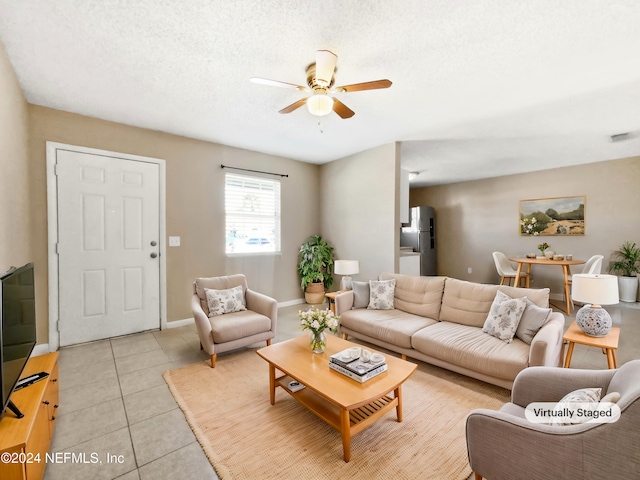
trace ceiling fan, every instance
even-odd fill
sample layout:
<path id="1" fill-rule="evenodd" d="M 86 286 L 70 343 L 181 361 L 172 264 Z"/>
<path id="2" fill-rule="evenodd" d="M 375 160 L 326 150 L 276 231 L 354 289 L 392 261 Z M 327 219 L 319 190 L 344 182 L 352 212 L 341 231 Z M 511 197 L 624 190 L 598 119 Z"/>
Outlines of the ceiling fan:
<path id="1" fill-rule="evenodd" d="M 334 111 L 343 119 L 351 117 L 356 113 L 336 98 L 329 94 L 388 88 L 393 84 L 387 79 L 334 87 L 335 80 L 334 76 L 336 69 L 337 55 L 327 50 L 318 50 L 316 54 L 316 60 L 306 68 L 307 80 L 307 87 L 284 82 L 257 77 L 253 77 L 249 80 L 256 83 L 308 92 L 312 92 L 311 96 L 303 98 L 286 107 L 278 112 L 282 114 L 290 113 L 306 104 L 310 113 L 317 116 L 324 116 Z"/>

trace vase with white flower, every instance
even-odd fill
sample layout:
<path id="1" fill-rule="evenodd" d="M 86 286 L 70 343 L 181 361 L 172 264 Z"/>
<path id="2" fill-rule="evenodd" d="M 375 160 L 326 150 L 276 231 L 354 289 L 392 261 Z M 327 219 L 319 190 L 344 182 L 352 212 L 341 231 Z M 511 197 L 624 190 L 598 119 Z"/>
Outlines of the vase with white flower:
<path id="1" fill-rule="evenodd" d="M 310 330 L 310 344 L 311 348 L 314 353 L 323 353 L 327 345 L 325 330 L 328 330 L 334 333 L 337 331 L 338 323 L 338 317 L 328 309 L 322 310 L 311 308 L 306 311 L 299 311 L 298 316 L 300 319 L 302 330 Z"/>

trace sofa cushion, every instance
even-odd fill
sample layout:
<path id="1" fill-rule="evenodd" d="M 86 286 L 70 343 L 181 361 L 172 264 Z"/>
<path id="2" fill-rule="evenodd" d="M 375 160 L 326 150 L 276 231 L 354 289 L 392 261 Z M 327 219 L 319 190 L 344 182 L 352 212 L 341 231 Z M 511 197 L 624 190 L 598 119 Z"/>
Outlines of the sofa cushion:
<path id="1" fill-rule="evenodd" d="M 506 286 L 498 286 L 498 290 L 506 294 L 512 298 L 521 298 L 525 297 L 538 306 L 544 308 L 549 307 L 549 297 L 550 289 L 548 288 L 535 289 Z"/>
<path id="2" fill-rule="evenodd" d="M 370 300 L 367 308 L 377 310 L 390 310 L 394 309 L 394 294 L 396 282 L 394 278 L 390 280 L 370 280 Z"/>
<path id="3" fill-rule="evenodd" d="M 487 285 L 469 282 L 451 278 L 446 278 L 439 320 L 444 321 L 452 322 L 475 327 L 482 328 L 486 319 L 498 289 L 498 285 Z"/>
<path id="4" fill-rule="evenodd" d="M 526 297 L 540 307 L 548 307 L 549 297 L 549 288 L 533 289 L 473 283 L 447 277 L 446 279 L 439 320 L 446 321 L 482 328 L 489 312 L 497 291 L 500 291 L 513 298 L 521 298 Z"/>
<path id="5" fill-rule="evenodd" d="M 412 337 L 412 347 L 422 353 L 458 366 L 494 377 L 506 379 L 513 379 L 522 370 L 528 366 L 530 346 L 516 338 L 509 344 L 492 336 L 486 334 L 479 328 L 445 321 L 441 321 L 417 332 Z"/>
<path id="6" fill-rule="evenodd" d="M 395 279 L 396 281 L 394 305 L 396 309 L 437 320 L 439 317 L 446 277 L 440 277 L 414 276 L 401 274 L 387 273 L 382 273 L 379 278 L 382 280 Z"/>
<path id="7" fill-rule="evenodd" d="M 214 343 L 223 343 L 228 342 L 253 335 L 269 331 L 271 327 L 271 320 L 266 316 L 250 310 L 243 311 L 217 316 L 210 317 L 210 321 L 212 328 L 212 335 Z"/>
<path id="8" fill-rule="evenodd" d="M 340 325 L 369 337 L 374 338 L 404 348 L 411 348 L 411 336 L 416 332 L 430 325 L 437 323 L 435 320 L 410 314 L 397 309 L 391 310 L 381 310 L 356 309 L 343 312 L 340 316 Z"/>
<path id="9" fill-rule="evenodd" d="M 489 313 L 483 327 L 482 331 L 508 343 L 511 343 L 521 319 L 527 305 L 527 299 L 523 298 L 513 299 L 502 292 L 498 291 L 490 309 Z"/>

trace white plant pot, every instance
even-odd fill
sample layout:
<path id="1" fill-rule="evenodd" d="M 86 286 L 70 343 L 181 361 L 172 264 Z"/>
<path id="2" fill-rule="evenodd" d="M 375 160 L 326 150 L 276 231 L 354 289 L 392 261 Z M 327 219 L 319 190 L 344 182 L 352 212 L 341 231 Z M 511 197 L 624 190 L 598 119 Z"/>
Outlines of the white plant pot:
<path id="1" fill-rule="evenodd" d="M 638 292 L 638 277 L 618 276 L 619 293 L 619 297 L 620 301 L 627 302 L 635 302 L 637 298 Z"/>

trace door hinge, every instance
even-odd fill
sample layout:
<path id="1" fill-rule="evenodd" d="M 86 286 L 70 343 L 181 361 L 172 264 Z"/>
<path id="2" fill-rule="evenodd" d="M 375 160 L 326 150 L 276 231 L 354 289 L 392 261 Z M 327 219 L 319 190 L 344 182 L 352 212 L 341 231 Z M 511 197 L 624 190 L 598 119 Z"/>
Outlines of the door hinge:
<path id="1" fill-rule="evenodd" d="M 60 320 L 56 321 L 56 330 L 59 334 L 60 332 L 60 321 L 58 321 Z"/>
<path id="2" fill-rule="evenodd" d="M 60 243 L 56 242 L 55 247 L 55 253 L 58 254 L 59 254 L 59 244 Z"/>
<path id="3" fill-rule="evenodd" d="M 57 177 L 59 174 L 59 165 L 60 164 L 56 163 L 54 165 L 54 173 Z"/>

